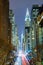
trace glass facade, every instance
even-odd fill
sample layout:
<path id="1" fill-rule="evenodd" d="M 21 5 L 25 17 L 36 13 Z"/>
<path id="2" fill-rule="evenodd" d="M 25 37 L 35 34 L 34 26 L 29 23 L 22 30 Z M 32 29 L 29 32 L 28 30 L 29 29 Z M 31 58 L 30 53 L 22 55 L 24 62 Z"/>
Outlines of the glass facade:
<path id="1" fill-rule="evenodd" d="M 27 8 L 25 20 L 25 51 L 29 51 L 31 48 L 31 21 L 29 13 L 28 8 Z"/>
<path id="2" fill-rule="evenodd" d="M 9 14 L 10 21 L 12 25 L 11 37 L 11 44 L 12 42 L 13 46 L 17 47 L 16 48 L 18 52 L 19 41 L 18 40 L 18 34 L 17 27 L 15 21 L 15 16 L 12 10 L 11 11 L 10 9 Z"/>

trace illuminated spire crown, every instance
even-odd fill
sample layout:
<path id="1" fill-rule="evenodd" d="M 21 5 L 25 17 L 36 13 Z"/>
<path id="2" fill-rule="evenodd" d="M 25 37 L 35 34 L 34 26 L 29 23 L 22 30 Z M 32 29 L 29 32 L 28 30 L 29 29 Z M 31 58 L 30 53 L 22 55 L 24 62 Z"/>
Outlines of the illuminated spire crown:
<path id="1" fill-rule="evenodd" d="M 28 7 L 26 11 L 25 21 L 29 20 L 30 22 L 30 19 L 31 21 L 29 12 Z"/>

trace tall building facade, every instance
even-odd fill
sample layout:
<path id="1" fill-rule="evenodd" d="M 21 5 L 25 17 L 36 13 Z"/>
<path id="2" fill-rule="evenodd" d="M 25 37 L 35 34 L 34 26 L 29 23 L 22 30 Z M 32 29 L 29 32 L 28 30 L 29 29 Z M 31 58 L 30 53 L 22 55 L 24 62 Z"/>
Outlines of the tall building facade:
<path id="1" fill-rule="evenodd" d="M 33 5 L 31 12 L 31 17 L 32 25 L 31 23 L 32 27 L 32 48 L 35 48 L 36 44 L 36 30 L 37 24 L 36 26 L 37 22 L 37 18 L 39 11 L 39 6 L 37 5 Z"/>
<path id="2" fill-rule="evenodd" d="M 10 21 L 12 25 L 11 37 L 11 42 L 13 46 L 14 46 L 16 50 L 18 50 L 19 44 L 18 32 L 16 23 L 15 22 L 15 16 L 12 10 L 11 11 L 10 9 L 9 14 Z"/>
<path id="3" fill-rule="evenodd" d="M 0 39 L 1 39 L 6 43 L 8 43 L 8 30 L 10 26 L 8 25 L 10 24 L 9 19 L 9 1 L 7 0 L 5 2 L 2 0 L 0 0 Z"/>
<path id="4" fill-rule="evenodd" d="M 25 51 L 29 51 L 31 48 L 31 21 L 28 8 L 27 8 L 25 20 Z"/>
<path id="5" fill-rule="evenodd" d="M 43 12 L 43 6 L 35 5 L 33 5 L 31 13 L 31 17 L 32 25 L 32 48 L 35 54 L 35 52 L 37 52 L 36 56 L 37 54 L 37 60 L 40 61 L 40 57 L 39 59 L 40 55 L 39 51 L 41 48 L 39 50 L 39 47 L 41 43 L 43 35 L 42 36 L 43 30 L 42 32 L 43 28 L 39 27 L 43 25 L 40 25 L 39 26 L 39 21 L 37 21 L 37 18 L 40 20 L 41 16 L 39 16 L 39 12 L 40 14 L 42 10 Z M 40 23 L 42 24 L 42 22 Z M 40 18 L 38 18 L 38 17 L 39 17 Z"/>
<path id="6" fill-rule="evenodd" d="M 38 32 L 39 36 L 39 40 L 38 49 L 39 52 L 38 57 L 40 54 L 40 58 L 42 62 L 43 60 L 43 10 L 39 10 L 42 12 L 39 12 L 39 14 L 37 18 L 38 29 L 39 33 Z M 42 8 L 42 7 L 41 6 L 41 8 Z"/>
<path id="7" fill-rule="evenodd" d="M 1 0 L 0 1 L 0 59 L 1 57 L 0 61 L 0 65 L 2 65 L 3 64 L 4 65 L 5 60 L 9 51 L 11 50 L 11 46 L 10 48 L 11 44 L 11 24 L 9 20 L 9 0 L 3 0 L 5 1 Z"/>

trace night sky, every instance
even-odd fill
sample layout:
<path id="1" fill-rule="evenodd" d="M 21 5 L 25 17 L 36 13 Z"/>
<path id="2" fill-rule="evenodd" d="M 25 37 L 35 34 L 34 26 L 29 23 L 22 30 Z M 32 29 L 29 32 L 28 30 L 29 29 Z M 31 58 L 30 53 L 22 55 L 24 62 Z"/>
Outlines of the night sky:
<path id="1" fill-rule="evenodd" d="M 9 0 L 10 4 L 9 2 L 9 8 L 12 9 L 15 15 L 15 21 L 17 25 L 18 29 L 18 32 L 19 38 L 22 32 L 23 30 L 24 32 L 24 26 L 25 22 L 24 19 L 25 21 L 26 9 L 28 8 L 30 13 L 31 13 L 31 9 L 33 4 L 39 4 L 39 5 L 43 4 L 43 0 Z"/>

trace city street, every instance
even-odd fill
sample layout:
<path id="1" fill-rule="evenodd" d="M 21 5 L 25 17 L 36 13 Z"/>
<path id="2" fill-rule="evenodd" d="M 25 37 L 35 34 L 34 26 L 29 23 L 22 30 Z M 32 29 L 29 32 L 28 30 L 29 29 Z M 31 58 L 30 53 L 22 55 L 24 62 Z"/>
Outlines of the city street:
<path id="1" fill-rule="evenodd" d="M 30 65 L 28 61 L 24 55 L 22 57 L 22 65 Z"/>
<path id="2" fill-rule="evenodd" d="M 40 3 L 39 0 L 34 1 L 36 0 L 29 0 L 31 1 L 27 0 L 0 0 L 0 65 L 43 65 L 43 1 L 40 0 Z"/>
<path id="3" fill-rule="evenodd" d="M 23 51 L 19 51 L 19 53 L 17 59 L 14 64 L 15 65 L 30 65 L 26 57 L 24 56 L 26 55 L 21 52 Z"/>
<path id="4" fill-rule="evenodd" d="M 22 65 L 21 57 L 18 57 L 15 63 L 13 64 L 16 65 Z"/>

